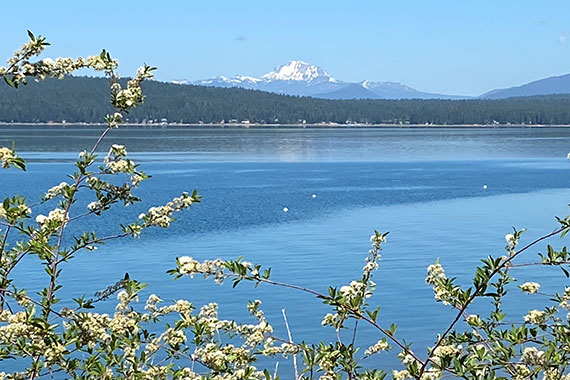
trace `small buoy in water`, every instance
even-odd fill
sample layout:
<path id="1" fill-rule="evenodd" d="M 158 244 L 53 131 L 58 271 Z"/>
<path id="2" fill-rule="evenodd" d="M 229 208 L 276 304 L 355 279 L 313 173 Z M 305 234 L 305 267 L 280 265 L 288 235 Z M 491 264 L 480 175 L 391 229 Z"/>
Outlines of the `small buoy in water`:
<path id="1" fill-rule="evenodd" d="M 318 196 L 316 194 L 312 194 L 312 198 L 316 198 Z"/>
<path id="2" fill-rule="evenodd" d="M 489 187 L 487 185 L 483 185 L 483 189 L 485 190 Z"/>
<path id="3" fill-rule="evenodd" d="M 283 210 L 283 212 L 288 212 L 289 209 L 286 207 L 284 207 Z"/>

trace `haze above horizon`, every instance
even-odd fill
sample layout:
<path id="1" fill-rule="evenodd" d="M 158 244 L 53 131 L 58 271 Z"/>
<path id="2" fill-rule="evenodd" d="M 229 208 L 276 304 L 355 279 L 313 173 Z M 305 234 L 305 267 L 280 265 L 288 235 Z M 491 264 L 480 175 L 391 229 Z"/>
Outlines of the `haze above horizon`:
<path id="1" fill-rule="evenodd" d="M 26 29 L 46 36 L 53 45 L 44 56 L 74 56 L 94 54 L 104 47 L 121 61 L 121 74 L 130 75 L 143 61 L 158 67 L 157 80 L 169 81 L 179 79 L 196 80 L 219 76 L 247 75 L 259 76 L 290 60 L 302 60 L 321 67 L 334 77 L 351 82 L 366 80 L 400 82 L 422 91 L 458 95 L 478 95 L 493 89 L 515 86 L 538 79 L 570 73 L 570 1 L 553 0 L 547 3 L 507 0 L 500 2 L 485 0 L 474 2 L 441 1 L 435 2 L 416 1 L 382 2 L 307 1 L 267 2 L 249 0 L 197 2 L 177 0 L 159 3 L 149 1 L 81 3 L 63 0 L 58 2 L 36 3 L 21 17 L 21 5 L 11 2 L 2 5 L 4 13 L 16 15 L 4 18 L 0 28 L 3 37 L 0 65 L 4 65 L 9 53 L 26 41 Z"/>

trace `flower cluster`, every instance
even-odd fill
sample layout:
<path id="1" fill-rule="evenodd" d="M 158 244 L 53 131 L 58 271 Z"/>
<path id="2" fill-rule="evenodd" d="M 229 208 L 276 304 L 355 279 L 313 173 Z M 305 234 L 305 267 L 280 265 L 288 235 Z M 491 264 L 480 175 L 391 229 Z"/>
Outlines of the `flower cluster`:
<path id="1" fill-rule="evenodd" d="M 85 59 L 81 57 L 76 59 L 68 58 L 61 58 L 59 57 L 55 59 L 50 58 L 46 58 L 40 61 L 33 63 L 26 62 L 22 67 L 23 71 L 26 76 L 34 77 L 38 80 L 42 80 L 48 77 L 63 79 L 66 75 L 70 74 L 79 69 L 87 67 Z"/>
<path id="2" fill-rule="evenodd" d="M 60 184 L 53 187 L 48 190 L 43 199 L 48 200 L 56 197 L 65 193 L 70 187 L 70 185 L 66 182 L 61 182 Z"/>
<path id="3" fill-rule="evenodd" d="M 221 347 L 212 342 L 203 347 L 197 349 L 193 355 L 193 359 L 199 361 L 208 367 L 216 371 L 225 371 L 231 366 L 236 366 L 241 367 L 249 365 L 249 356 L 248 351 L 242 348 L 229 344 Z"/>
<path id="4" fill-rule="evenodd" d="M 111 318 L 107 314 L 87 313 L 80 313 L 78 314 L 72 314 L 71 316 L 75 326 L 77 326 L 81 343 L 88 346 L 90 348 L 92 348 L 99 344 L 106 344 L 111 337 L 107 330 L 109 326 Z M 68 322 L 65 326 L 69 329 L 72 325 Z"/>
<path id="5" fill-rule="evenodd" d="M 327 313 L 323 318 L 321 322 L 322 326 L 328 326 L 328 325 L 337 327 L 336 326 L 340 323 L 339 315 L 336 313 Z"/>
<path id="6" fill-rule="evenodd" d="M 526 366 L 526 365 L 519 363 L 514 365 L 514 373 L 512 373 L 512 379 L 517 380 L 521 380 L 528 379 L 529 377 L 532 373 L 531 369 Z"/>
<path id="7" fill-rule="evenodd" d="M 540 365 L 544 363 L 545 356 L 545 352 L 539 350 L 535 347 L 526 347 L 523 351 L 522 356 L 522 360 L 524 364 L 533 365 Z"/>
<path id="8" fill-rule="evenodd" d="M 405 366 L 409 366 L 416 362 L 417 365 L 417 361 L 415 357 L 410 354 L 412 352 L 402 351 L 396 356 L 400 359 L 400 360 Z"/>
<path id="9" fill-rule="evenodd" d="M 4 208 L 4 204 L 0 203 L 0 219 L 9 219 L 13 220 L 23 218 L 27 218 L 32 212 L 31 208 L 21 199 L 19 204 L 8 204 L 8 209 Z"/>
<path id="10" fill-rule="evenodd" d="M 41 36 L 36 37 L 30 32 L 27 33 L 31 39 L 19 49 L 14 51 L 14 53 L 12 57 L 8 59 L 8 67 L 0 67 L 0 76 L 6 78 L 8 83 L 9 84 L 17 87 L 19 83 L 26 84 L 26 75 L 35 75 L 30 73 L 34 70 L 34 66 L 30 64 L 28 60 L 32 57 L 41 54 L 42 52 L 48 44 L 45 40 L 45 38 Z M 11 79 L 7 77 L 11 75 Z"/>
<path id="11" fill-rule="evenodd" d="M 5 314 L 2 319 L 8 323 L 0 326 L 0 344 L 4 345 L 5 344 L 15 343 L 21 339 L 25 339 L 37 341 L 39 343 L 42 339 L 42 329 L 28 321 L 28 313 L 21 311 L 14 314 L 10 313 Z"/>
<path id="12" fill-rule="evenodd" d="M 109 328 L 113 334 L 118 334 L 122 335 L 135 334 L 139 331 L 140 327 L 139 327 L 137 319 L 138 315 L 136 312 L 125 313 L 121 312 L 116 312 L 109 322 Z"/>
<path id="13" fill-rule="evenodd" d="M 147 213 L 143 213 L 139 215 L 139 219 L 143 221 L 145 226 L 158 226 L 164 228 L 168 228 L 173 219 L 172 217 L 172 213 L 188 208 L 192 205 L 192 203 L 199 200 L 195 195 L 191 196 L 188 193 L 184 192 L 181 196 L 174 199 L 163 206 L 153 207 L 148 210 Z"/>
<path id="14" fill-rule="evenodd" d="M 529 323 L 541 325 L 545 324 L 547 315 L 546 312 L 538 310 L 534 309 L 536 310 L 530 310 L 527 315 L 524 316 L 524 320 Z"/>
<path id="15" fill-rule="evenodd" d="M 77 70 L 85 68 L 91 68 L 97 71 L 104 71 L 110 75 L 118 66 L 118 61 L 113 59 L 104 50 L 99 56 L 90 56 L 86 59 L 80 56 L 76 59 L 65 57 L 66 58 L 59 57 L 54 59 L 48 58 L 34 62 L 29 61 L 32 57 L 40 55 L 48 44 L 44 36 L 35 36 L 30 32 L 28 32 L 30 40 L 19 49 L 15 51 L 13 55 L 8 61 L 8 67 L 0 67 L 0 76 L 7 78 L 7 83 L 16 87 L 20 84 L 27 84 L 27 78 L 31 77 L 38 81 L 42 80 L 49 77 L 62 79 Z"/>
<path id="16" fill-rule="evenodd" d="M 522 229 L 518 231 L 517 230 L 513 228 L 513 233 L 509 233 L 505 235 L 505 239 L 507 243 L 507 245 L 505 248 L 510 255 L 512 256 L 515 252 L 516 247 L 522 234 L 526 231 L 526 229 Z"/>
<path id="17" fill-rule="evenodd" d="M 384 339 L 378 341 L 377 343 L 365 350 L 365 356 L 369 356 L 382 351 L 386 351 L 390 349 L 390 345 L 387 343 L 385 338 L 382 338 Z"/>
<path id="18" fill-rule="evenodd" d="M 441 301 L 444 305 L 448 305 L 453 303 L 453 296 L 448 286 L 446 286 L 448 280 L 446 276 L 445 272 L 442 266 L 437 262 L 429 266 L 428 265 L 426 280 L 425 278 L 426 283 L 432 285 L 434 292 L 434 298 L 439 301 Z"/>
<path id="19" fill-rule="evenodd" d="M 117 294 L 117 298 L 119 302 L 116 307 L 116 310 L 124 311 L 132 301 L 138 301 L 138 297 L 137 293 L 129 295 L 128 291 L 122 290 Z"/>
<path id="20" fill-rule="evenodd" d="M 124 145 L 113 144 L 104 160 L 105 165 L 108 170 L 111 174 L 122 173 L 135 173 L 136 165 L 131 160 L 123 158 L 128 154 Z"/>
<path id="21" fill-rule="evenodd" d="M 366 281 L 371 278 L 371 273 L 379 267 L 378 262 L 381 258 L 380 252 L 382 248 L 381 245 L 386 242 L 386 238 L 389 233 L 381 233 L 375 230 L 373 235 L 371 235 L 370 240 L 372 244 L 372 248 L 369 253 L 365 261 L 365 264 L 363 268 L 363 280 Z"/>
<path id="22" fill-rule="evenodd" d="M 403 380 L 408 378 L 412 379 L 413 378 L 409 372 L 408 370 L 403 370 L 397 371 L 399 370 L 394 370 L 392 371 L 393 379 L 396 380 Z"/>
<path id="23" fill-rule="evenodd" d="M 146 224 L 158 226 L 164 228 L 168 228 L 172 220 L 170 216 L 172 209 L 167 206 L 156 206 L 158 207 L 153 207 L 148 210 L 146 214 L 140 214 L 138 218 L 144 220 Z"/>
<path id="24" fill-rule="evenodd" d="M 367 284 L 360 281 L 351 281 L 349 285 L 342 286 L 339 290 L 341 296 L 343 296 L 349 303 L 351 299 L 358 297 L 368 298 L 371 297 L 372 293 L 370 290 L 368 290 Z"/>
<path id="25" fill-rule="evenodd" d="M 466 321 L 470 326 L 477 327 L 481 326 L 483 323 L 483 322 L 479 316 L 474 314 L 471 314 L 466 317 Z"/>
<path id="26" fill-rule="evenodd" d="M 437 358 L 441 358 L 447 356 L 451 356 L 460 352 L 461 352 L 462 347 L 460 346 L 456 346 L 452 344 L 447 344 L 449 345 L 441 345 L 435 348 L 431 353 L 432 357 Z"/>
<path id="27" fill-rule="evenodd" d="M 88 209 L 92 212 L 94 212 L 98 210 L 102 207 L 102 205 L 100 201 L 93 201 L 95 202 L 90 202 L 87 206 Z"/>
<path id="28" fill-rule="evenodd" d="M 62 359 L 64 354 L 68 351 L 65 346 L 60 343 L 56 342 L 55 344 L 50 345 L 45 349 L 44 354 L 47 364 L 53 364 L 57 362 Z"/>
<path id="29" fill-rule="evenodd" d="M 147 300 L 145 307 L 145 310 L 151 311 L 153 319 L 154 318 L 173 313 L 178 313 L 186 320 L 190 318 L 190 314 L 193 312 L 194 308 L 193 304 L 186 300 L 176 300 L 173 304 L 157 307 L 158 302 L 159 303 L 163 301 L 156 295 L 151 295 Z"/>
<path id="30" fill-rule="evenodd" d="M 119 127 L 119 125 L 123 123 L 123 115 L 119 112 L 115 112 L 115 113 L 111 115 L 107 115 L 106 120 L 108 125 L 110 129 L 115 129 Z"/>
<path id="31" fill-rule="evenodd" d="M 565 375 L 564 375 L 556 368 L 547 368 L 543 373 L 543 380 L 570 380 L 570 373 Z"/>
<path id="32" fill-rule="evenodd" d="M 5 147 L 0 147 L 0 158 L 1 164 L 3 168 L 8 168 L 10 164 L 10 163 L 14 158 L 15 156 L 13 150 L 10 149 Z"/>
<path id="33" fill-rule="evenodd" d="M 135 173 L 135 174 L 131 176 L 131 183 L 133 187 L 138 187 L 140 183 L 144 180 L 148 178 L 144 173 Z"/>
<path id="34" fill-rule="evenodd" d="M 382 244 L 386 242 L 386 238 L 387 234 L 383 234 L 378 232 L 379 231 L 375 231 L 375 232 L 372 236 L 371 234 L 370 240 L 374 248 L 380 249 Z"/>
<path id="35" fill-rule="evenodd" d="M 514 250 L 518 242 L 518 238 L 513 234 L 509 233 L 505 235 L 505 239 L 507 243 L 507 250 L 510 251 Z"/>
<path id="36" fill-rule="evenodd" d="M 269 345 L 262 350 L 263 355 L 268 356 L 273 356 L 279 354 L 283 355 L 285 357 L 298 354 L 302 350 L 300 350 L 299 346 L 289 343 L 284 342 L 279 346 L 275 346 Z M 269 339 L 267 340 L 272 343 Z"/>
<path id="37" fill-rule="evenodd" d="M 61 225 L 65 222 L 66 218 L 66 213 L 64 209 L 57 208 L 49 212 L 48 216 L 47 216 L 41 214 L 36 217 L 36 221 L 43 229 L 53 224 L 57 226 Z"/>
<path id="38" fill-rule="evenodd" d="M 522 291 L 523 292 L 531 294 L 533 294 L 537 293 L 540 288 L 540 284 L 535 282 L 526 282 L 519 286 Z"/>
<path id="39" fill-rule="evenodd" d="M 87 61 L 87 66 L 97 71 L 111 71 L 115 70 L 118 66 L 118 62 L 116 59 L 112 59 L 106 54 L 102 54 L 95 56 L 88 56 Z"/>
<path id="40" fill-rule="evenodd" d="M 118 82 L 113 83 L 112 88 L 112 103 L 114 107 L 122 111 L 126 111 L 131 108 L 139 105 L 145 100 L 140 86 L 144 80 L 153 78 L 152 71 L 155 69 L 146 65 L 137 69 L 137 75 L 127 82 L 127 87 L 123 89 Z"/>
<path id="41" fill-rule="evenodd" d="M 19 157 L 15 154 L 14 150 L 6 147 L 0 147 L 0 166 L 5 169 L 9 168 L 10 166 L 14 166 L 20 169 L 25 169 L 25 164 L 24 160 Z"/>

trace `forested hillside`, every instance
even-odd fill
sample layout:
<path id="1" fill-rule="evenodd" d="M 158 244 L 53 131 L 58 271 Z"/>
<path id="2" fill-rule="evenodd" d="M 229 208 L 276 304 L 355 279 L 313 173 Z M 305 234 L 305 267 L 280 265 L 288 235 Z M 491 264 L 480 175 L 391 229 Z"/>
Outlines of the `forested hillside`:
<path id="1" fill-rule="evenodd" d="M 344 123 L 348 121 L 370 123 L 455 124 L 524 123 L 529 124 L 570 124 L 570 95 L 527 97 L 496 100 L 331 100 L 280 95 L 257 91 L 234 88 L 217 88 L 154 82 L 148 82 L 143 85 L 147 100 L 144 105 L 132 112 L 128 117 L 131 122 L 166 119 L 170 122 L 194 123 L 198 122 L 211 123 L 231 120 L 272 123 L 295 123 L 304 119 L 307 123 L 330 122 Z M 64 80 L 48 80 L 39 84 L 34 82 L 17 90 L 4 85 L 0 86 L 0 121 L 35 122 L 59 121 L 76 122 L 100 122 L 105 114 L 111 112 L 111 107 L 107 106 L 108 84 L 104 78 L 71 77 Z"/>

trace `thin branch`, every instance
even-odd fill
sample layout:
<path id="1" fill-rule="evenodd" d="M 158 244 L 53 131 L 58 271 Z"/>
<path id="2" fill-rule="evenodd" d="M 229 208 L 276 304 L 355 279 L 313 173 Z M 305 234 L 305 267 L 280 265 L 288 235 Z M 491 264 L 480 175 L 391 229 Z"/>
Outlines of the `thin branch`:
<path id="1" fill-rule="evenodd" d="M 353 347 L 355 344 L 356 339 L 358 324 L 358 320 L 356 320 L 355 323 L 353 331 L 352 339 L 351 344 Z"/>
<path id="2" fill-rule="evenodd" d="M 294 343 L 286 315 L 286 313 L 285 309 L 281 309 L 282 312 L 289 339 L 289 342 L 293 344 Z M 293 361 L 295 377 L 295 380 L 298 380 L 299 378 L 298 368 L 297 363 L 297 359 L 296 355 L 293 355 Z"/>
<path id="3" fill-rule="evenodd" d="M 14 298 L 19 297 L 24 297 L 25 299 L 38 306 L 44 307 L 41 302 L 39 302 L 30 297 L 26 295 L 20 295 L 8 289 L 4 288 L 0 288 L 0 292 L 6 293 L 12 295 Z M 57 316 L 63 318 L 65 318 L 62 314 L 50 308 L 50 311 Z"/>
<path id="4" fill-rule="evenodd" d="M 30 235 L 27 230 L 24 229 L 18 226 L 18 225 L 1 222 L 0 221 L 0 226 L 10 227 L 15 229 L 20 232 L 28 236 L 30 236 Z"/>
<path id="5" fill-rule="evenodd" d="M 9 226 L 4 234 L 0 248 L 0 262 L 4 261 L 5 252 L 5 248 L 8 236 L 12 227 L 10 226 Z M 3 311 L 4 307 L 5 299 L 5 295 L 3 291 L 0 291 L 0 299 L 1 297 L 0 306 L 0 311 Z M 9 274 L 8 270 L 4 275 L 3 281 L 4 280 L 5 282 L 8 278 L 8 272 Z"/>
<path id="6" fill-rule="evenodd" d="M 106 135 L 108 134 L 111 129 L 110 127 L 107 127 L 103 133 L 101 134 L 96 142 L 90 152 L 90 154 L 93 154 L 96 150 Z"/>
<path id="7" fill-rule="evenodd" d="M 122 233 L 124 234 L 119 234 L 96 239 L 96 240 L 82 244 L 78 246 L 74 249 L 70 251 L 66 254 L 61 256 L 58 260 L 58 264 L 66 260 L 72 256 L 74 254 L 80 250 L 85 248 L 86 247 L 94 244 L 101 243 L 107 241 L 121 238 L 126 237 L 132 235 L 132 233 Z"/>
<path id="8" fill-rule="evenodd" d="M 557 266 L 566 264 L 570 264 L 570 261 L 563 261 L 559 262 L 552 263 L 544 262 L 537 262 L 529 263 L 513 264 L 512 263 L 511 268 L 515 268 L 531 266 Z"/>
<path id="9" fill-rule="evenodd" d="M 5 233 L 0 246 L 0 259 L 1 261 L 4 257 L 4 250 L 7 240 L 9 233 L 12 227 L 13 226 L 8 226 Z"/>

